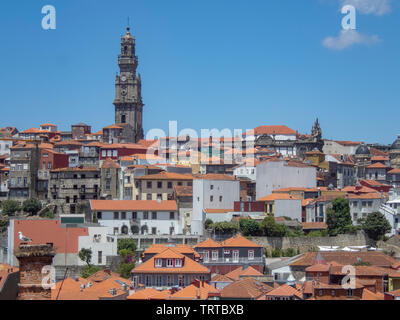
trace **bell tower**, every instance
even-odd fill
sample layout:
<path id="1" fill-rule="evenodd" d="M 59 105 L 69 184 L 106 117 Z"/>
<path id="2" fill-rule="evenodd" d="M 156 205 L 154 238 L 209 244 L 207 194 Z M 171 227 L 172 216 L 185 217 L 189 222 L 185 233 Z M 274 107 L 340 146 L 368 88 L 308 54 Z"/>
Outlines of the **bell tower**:
<path id="1" fill-rule="evenodd" d="M 138 63 L 138 58 L 135 54 L 135 38 L 130 33 L 130 28 L 127 27 L 126 35 L 121 38 L 121 51 L 118 57 L 118 63 L 120 71 L 116 76 L 115 87 L 115 99 L 113 103 L 115 107 L 115 124 L 123 127 L 123 141 L 131 143 L 135 143 L 144 138 L 143 137 L 142 116 L 143 105 L 141 94 L 141 81 L 140 74 L 136 74 Z"/>

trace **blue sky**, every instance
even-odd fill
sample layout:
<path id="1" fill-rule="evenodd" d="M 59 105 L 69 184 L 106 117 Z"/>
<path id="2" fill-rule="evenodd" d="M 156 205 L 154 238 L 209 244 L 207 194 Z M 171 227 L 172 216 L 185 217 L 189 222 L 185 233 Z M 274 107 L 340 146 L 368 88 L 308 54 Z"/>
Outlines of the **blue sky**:
<path id="1" fill-rule="evenodd" d="M 121 36 L 125 31 L 128 15 L 136 39 L 143 90 L 145 132 L 153 128 L 168 129 L 168 120 L 178 120 L 178 129 L 190 128 L 247 129 L 262 125 L 275 125 L 284 124 L 303 133 L 310 133 L 315 117 L 319 117 L 324 138 L 371 142 L 392 143 L 400 132 L 399 110 L 400 86 L 399 78 L 400 68 L 400 5 L 390 0 L 362 0 L 373 5 L 367 8 L 361 6 L 359 0 L 347 0 L 357 6 L 357 32 L 367 40 L 375 35 L 374 42 L 360 41 L 343 49 L 324 46 L 323 39 L 339 37 L 343 15 L 339 10 L 345 0 L 282 0 L 278 1 L 256 0 L 243 1 L 211 0 L 121 0 L 107 1 L 85 0 L 7 0 L 0 4 L 0 36 L 1 40 L 0 65 L 1 109 L 0 126 L 15 126 L 20 129 L 36 127 L 45 122 L 56 123 L 61 130 L 69 130 L 71 124 L 83 121 L 91 125 L 95 131 L 114 122 L 114 83 Z M 42 6 L 52 4 L 57 10 L 57 29 L 45 31 L 41 28 Z"/>

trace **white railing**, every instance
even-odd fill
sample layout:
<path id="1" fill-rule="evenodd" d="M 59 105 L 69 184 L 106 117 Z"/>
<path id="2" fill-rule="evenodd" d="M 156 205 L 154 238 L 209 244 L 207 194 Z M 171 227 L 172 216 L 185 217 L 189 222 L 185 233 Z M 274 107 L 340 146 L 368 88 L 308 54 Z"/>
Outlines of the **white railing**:
<path id="1" fill-rule="evenodd" d="M 240 258 L 236 259 L 232 258 L 221 258 L 213 259 L 203 260 L 203 263 L 208 264 L 229 264 L 236 263 L 240 264 L 251 263 L 261 263 L 263 262 L 263 258 L 261 257 L 256 257 L 252 259 L 246 258 Z"/>

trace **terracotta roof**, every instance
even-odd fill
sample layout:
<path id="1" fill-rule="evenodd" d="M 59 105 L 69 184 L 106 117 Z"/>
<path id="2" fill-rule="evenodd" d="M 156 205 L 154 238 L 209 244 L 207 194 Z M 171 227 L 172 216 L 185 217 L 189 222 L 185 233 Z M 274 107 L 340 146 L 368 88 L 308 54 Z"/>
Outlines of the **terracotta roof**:
<path id="1" fill-rule="evenodd" d="M 392 291 L 384 293 L 390 295 L 397 297 L 400 297 L 400 289 L 399 289 Z"/>
<path id="2" fill-rule="evenodd" d="M 273 290 L 273 288 L 258 281 L 253 278 L 246 278 L 241 280 L 233 282 L 233 283 L 225 287 L 221 291 L 221 298 L 230 299 L 261 299 L 265 296 L 267 292 Z"/>
<path id="3" fill-rule="evenodd" d="M 237 235 L 233 237 L 228 239 L 221 243 L 223 247 L 263 247 L 259 245 L 258 245 L 251 241 L 240 235 Z"/>
<path id="4" fill-rule="evenodd" d="M 104 130 L 105 129 L 123 129 L 123 127 L 116 125 L 110 125 L 108 126 L 103 128 L 103 132 Z"/>
<path id="5" fill-rule="evenodd" d="M 120 169 L 120 167 L 117 162 L 109 158 L 107 158 L 103 163 L 101 167 L 103 169 Z"/>
<path id="6" fill-rule="evenodd" d="M 221 244 L 220 244 L 209 238 L 209 239 L 206 240 L 195 245 L 195 248 L 207 248 L 222 247 Z"/>
<path id="7" fill-rule="evenodd" d="M 236 281 L 240 279 L 242 277 L 259 277 L 263 276 L 263 274 L 257 270 L 250 266 L 245 269 L 241 266 L 230 272 L 225 275 L 227 277 L 231 279 Z"/>
<path id="8" fill-rule="evenodd" d="M 395 168 L 391 170 L 387 173 L 390 174 L 400 174 L 400 169 L 396 168 Z"/>
<path id="9" fill-rule="evenodd" d="M 65 167 L 67 168 L 63 168 L 55 169 L 51 170 L 51 172 L 92 172 L 99 171 L 99 168 L 93 167 Z"/>
<path id="10" fill-rule="evenodd" d="M 211 280 L 210 282 L 232 282 L 235 280 L 231 280 L 233 279 L 227 277 L 226 275 L 216 274 Z"/>
<path id="11" fill-rule="evenodd" d="M 39 126 L 43 127 L 43 126 L 56 127 L 56 125 L 49 123 L 44 123 L 46 124 L 42 124 Z"/>
<path id="12" fill-rule="evenodd" d="M 164 171 L 159 173 L 147 175 L 135 178 L 138 180 L 193 180 L 193 176 L 190 174 L 182 174 Z"/>
<path id="13" fill-rule="evenodd" d="M 358 259 L 361 259 L 361 261 L 368 262 L 373 266 L 386 267 L 388 268 L 394 263 L 398 261 L 394 258 L 377 251 L 357 252 L 334 251 L 332 252 L 318 252 L 328 263 L 334 261 L 342 265 L 352 265 L 358 262 Z M 290 265 L 293 266 L 300 266 L 307 267 L 312 265 L 314 260 L 317 253 L 315 252 L 307 252 L 309 253 L 304 253 L 302 257 Z"/>
<path id="14" fill-rule="evenodd" d="M 366 169 L 370 169 L 379 168 L 386 169 L 387 167 L 387 166 L 379 162 L 372 164 L 366 167 Z"/>
<path id="15" fill-rule="evenodd" d="M 248 132 L 244 133 L 245 137 L 247 135 L 297 135 L 297 132 L 284 125 L 263 125 L 265 126 L 260 126 Z"/>
<path id="16" fill-rule="evenodd" d="M 370 193 L 356 194 L 349 193 L 347 196 L 348 199 L 380 199 L 381 197 L 381 195 L 379 193 L 375 192 L 374 193 Z"/>
<path id="17" fill-rule="evenodd" d="M 267 296 L 282 297 L 291 297 L 295 296 L 302 300 L 303 296 L 302 292 L 287 284 L 283 284 L 283 285 L 279 287 L 274 289 L 267 293 Z"/>
<path id="18" fill-rule="evenodd" d="M 156 200 L 90 200 L 90 206 L 93 211 L 178 211 L 176 201 L 170 200 L 164 200 L 160 202 Z"/>
<path id="19" fill-rule="evenodd" d="M 294 197 L 286 193 L 273 193 L 269 195 L 262 198 L 258 199 L 258 201 L 267 201 L 284 200 L 301 200 L 296 197 Z"/>
<path id="20" fill-rule="evenodd" d="M 127 300 L 148 300 L 153 296 L 161 292 L 152 288 L 144 288 L 146 289 L 136 291 L 134 293 L 127 297 Z"/>
<path id="21" fill-rule="evenodd" d="M 389 161 L 389 157 L 385 156 L 383 156 L 380 155 L 378 156 L 373 157 L 372 156 L 371 161 Z"/>
<path id="22" fill-rule="evenodd" d="M 221 292 L 214 287 L 203 281 L 195 280 L 192 284 L 179 291 L 175 293 L 170 296 L 169 300 L 207 300 L 211 296 L 219 296 Z"/>
<path id="23" fill-rule="evenodd" d="M 176 196 L 181 197 L 192 197 L 193 195 L 193 187 L 191 186 L 175 186 L 174 188 L 176 195 Z"/>
<path id="24" fill-rule="evenodd" d="M 382 293 L 374 293 L 371 291 L 365 288 L 364 287 L 361 300 L 384 300 L 384 294 Z"/>
<path id="25" fill-rule="evenodd" d="M 302 228 L 305 230 L 316 230 L 327 229 L 328 227 L 326 223 L 322 222 L 305 222 L 303 223 L 302 224 Z"/>
<path id="26" fill-rule="evenodd" d="M 195 257 L 200 257 L 200 255 L 190 246 L 186 244 L 172 244 L 168 245 L 164 244 L 153 244 L 143 252 L 143 255 L 148 254 L 158 254 L 164 251 L 168 248 L 177 252 L 181 254 L 194 254 Z"/>
<path id="27" fill-rule="evenodd" d="M 137 267 L 131 272 L 135 274 L 142 273 L 148 273 L 179 274 L 209 274 L 210 270 L 204 266 L 170 248 L 168 248 L 161 252 L 162 253 L 157 254 L 145 262 L 137 266 Z M 155 259 L 169 259 L 167 258 L 178 259 L 184 259 L 183 266 L 179 268 L 165 268 L 167 267 L 159 268 L 155 268 Z"/>
<path id="28" fill-rule="evenodd" d="M 52 300 L 73 300 L 98 300 L 102 298 L 110 298 L 114 296 L 110 294 L 110 290 L 115 289 L 116 293 L 115 297 L 124 296 L 128 294 L 128 289 L 127 291 L 122 290 L 122 283 L 126 284 L 129 290 L 130 281 L 120 277 L 114 273 L 110 273 L 108 278 L 100 282 L 93 282 L 87 279 L 78 278 L 77 280 L 69 278 L 56 283 L 56 288 L 52 290 L 51 295 Z M 84 289 L 81 288 L 82 285 L 86 285 Z M 90 282 L 91 286 L 87 286 Z"/>
<path id="29" fill-rule="evenodd" d="M 377 192 L 376 190 L 365 186 L 348 186 L 342 189 L 343 192 L 352 193 L 370 193 Z"/>
<path id="30" fill-rule="evenodd" d="M 311 294 L 312 296 L 313 292 L 313 285 L 312 281 L 305 281 L 303 285 L 303 294 Z"/>
<path id="31" fill-rule="evenodd" d="M 14 248 L 17 248 L 21 243 L 18 232 L 20 232 L 33 240 L 32 244 L 53 243 L 53 247 L 55 248 L 57 253 L 78 253 L 78 240 L 80 236 L 89 236 L 88 228 L 63 228 L 58 220 L 14 220 Z"/>

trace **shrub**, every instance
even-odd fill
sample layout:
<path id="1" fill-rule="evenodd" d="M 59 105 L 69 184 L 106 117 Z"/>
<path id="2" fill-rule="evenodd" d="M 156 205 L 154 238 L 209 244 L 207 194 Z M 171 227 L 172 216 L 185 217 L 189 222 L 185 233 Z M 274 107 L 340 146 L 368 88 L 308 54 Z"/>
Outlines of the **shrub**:
<path id="1" fill-rule="evenodd" d="M 6 231 L 9 225 L 9 220 L 0 220 L 0 233 L 2 233 Z"/>
<path id="2" fill-rule="evenodd" d="M 96 266 L 90 265 L 92 266 L 86 265 L 88 266 L 85 266 L 82 272 L 82 276 L 83 278 L 87 278 L 94 274 L 95 273 L 101 270 L 101 268 Z"/>
<path id="3" fill-rule="evenodd" d="M 204 223 L 204 226 L 206 230 L 211 228 L 213 223 L 214 222 L 210 219 L 206 219 Z"/>
<path id="4" fill-rule="evenodd" d="M 29 199 L 25 201 L 24 201 L 22 206 L 22 210 L 32 216 L 33 215 L 35 215 L 42 209 L 42 205 L 40 201 L 36 199 Z"/>
<path id="5" fill-rule="evenodd" d="M 285 250 L 283 256 L 288 257 L 292 257 L 296 255 L 296 250 L 293 248 L 289 248 Z"/>
<path id="6" fill-rule="evenodd" d="M 264 235 L 268 237 L 283 237 L 287 235 L 288 234 L 288 230 L 286 226 L 281 224 L 277 224 L 275 221 L 273 217 L 266 217 L 262 222 L 260 227 Z"/>
<path id="7" fill-rule="evenodd" d="M 240 219 L 239 223 L 240 229 L 240 230 L 244 236 L 257 236 L 261 235 L 262 232 L 261 231 L 260 224 L 257 222 L 253 220 L 249 219 Z"/>
<path id="8" fill-rule="evenodd" d="M 118 239 L 118 254 L 121 255 L 120 252 L 120 251 L 125 249 L 131 251 L 129 252 L 135 253 L 136 251 L 136 245 L 134 240 L 132 239 Z"/>
<path id="9" fill-rule="evenodd" d="M 226 221 L 222 222 L 215 223 L 212 225 L 212 229 L 223 234 L 228 234 L 237 232 L 239 229 L 238 223 L 232 222 L 227 222 Z"/>
<path id="10" fill-rule="evenodd" d="M 119 267 L 118 272 L 119 273 L 121 277 L 128 279 L 132 276 L 131 275 L 132 268 L 133 270 L 135 266 L 134 262 L 130 262 L 132 263 L 121 263 Z"/>
<path id="11" fill-rule="evenodd" d="M 365 220 L 362 226 L 362 228 L 368 236 L 370 238 L 377 241 L 378 240 L 382 239 L 385 234 L 391 231 L 391 226 L 390 224 L 383 214 L 379 212 L 374 212 L 370 214 L 369 214 Z"/>
<path id="12" fill-rule="evenodd" d="M 307 234 L 307 237 L 324 237 L 329 236 L 328 230 L 315 230 L 317 231 L 312 231 Z"/>
<path id="13" fill-rule="evenodd" d="M 283 253 L 281 249 L 280 248 L 276 248 L 272 250 L 271 253 L 271 257 L 282 257 Z"/>
<path id="14" fill-rule="evenodd" d="M 2 210 L 3 214 L 10 216 L 14 216 L 16 212 L 20 210 L 21 209 L 18 202 L 13 200 L 6 200 L 2 202 Z"/>
<path id="15" fill-rule="evenodd" d="M 39 217 L 43 217 L 47 218 L 52 219 L 54 218 L 54 214 L 47 206 L 45 209 L 41 211 L 39 215 L 41 216 Z"/>

